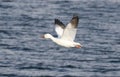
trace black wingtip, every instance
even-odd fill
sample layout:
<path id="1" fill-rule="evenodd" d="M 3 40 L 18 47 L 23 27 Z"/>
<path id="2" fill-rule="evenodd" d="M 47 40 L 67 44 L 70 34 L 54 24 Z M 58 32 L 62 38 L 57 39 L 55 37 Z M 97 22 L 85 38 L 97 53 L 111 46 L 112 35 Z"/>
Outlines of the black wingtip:
<path id="1" fill-rule="evenodd" d="M 79 17 L 77 15 L 73 15 L 73 19 L 72 17 L 71 24 L 75 27 L 73 28 L 77 28 L 79 20 Z"/>
<path id="2" fill-rule="evenodd" d="M 55 24 L 57 24 L 61 22 L 57 19 L 55 19 Z"/>
<path id="3" fill-rule="evenodd" d="M 79 16 L 75 14 L 74 14 L 72 19 L 74 19 L 79 20 Z"/>
<path id="4" fill-rule="evenodd" d="M 64 30 L 65 26 L 60 20 L 56 19 L 55 20 L 55 24 L 59 25 L 60 26 L 61 26 Z"/>

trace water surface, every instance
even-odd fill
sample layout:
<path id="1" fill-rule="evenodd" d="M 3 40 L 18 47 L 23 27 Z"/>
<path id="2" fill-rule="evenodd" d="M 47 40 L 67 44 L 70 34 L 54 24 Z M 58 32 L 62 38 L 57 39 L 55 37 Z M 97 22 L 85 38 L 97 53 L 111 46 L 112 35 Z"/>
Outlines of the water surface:
<path id="1" fill-rule="evenodd" d="M 119 77 L 120 75 L 120 20 L 120 2 L 116 0 L 117 1 L 109 0 L 68 0 L 64 1 L 64 0 L 57 1 L 39 0 L 1 0 L 0 3 L 0 76 L 3 77 L 106 77 L 104 76 L 113 77 Z M 76 41 L 82 44 L 84 46 L 80 49 L 70 48 L 65 48 L 57 45 L 52 42 L 53 41 L 48 40 L 44 40 L 40 38 L 40 34 L 41 35 L 45 33 L 50 33 L 56 36 L 56 34 L 54 30 L 54 19 L 57 18 L 61 20 L 64 24 L 67 24 L 71 19 L 73 15 L 74 14 L 80 15 L 79 16 L 80 20 L 79 22 L 77 34 L 75 41 Z"/>

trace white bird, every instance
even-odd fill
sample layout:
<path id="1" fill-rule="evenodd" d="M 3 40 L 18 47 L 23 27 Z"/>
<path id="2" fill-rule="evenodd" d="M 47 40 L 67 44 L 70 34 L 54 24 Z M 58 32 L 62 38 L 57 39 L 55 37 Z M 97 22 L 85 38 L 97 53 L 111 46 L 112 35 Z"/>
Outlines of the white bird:
<path id="1" fill-rule="evenodd" d="M 56 19 L 55 20 L 55 30 L 58 36 L 58 38 L 53 37 L 52 35 L 48 33 L 43 35 L 42 38 L 50 39 L 57 44 L 64 47 L 68 47 L 69 48 L 70 47 L 81 48 L 81 44 L 76 42 L 74 42 L 74 41 L 76 34 L 78 24 L 79 20 L 78 16 L 73 16 L 73 17 L 66 27 L 65 26 L 60 20 Z"/>

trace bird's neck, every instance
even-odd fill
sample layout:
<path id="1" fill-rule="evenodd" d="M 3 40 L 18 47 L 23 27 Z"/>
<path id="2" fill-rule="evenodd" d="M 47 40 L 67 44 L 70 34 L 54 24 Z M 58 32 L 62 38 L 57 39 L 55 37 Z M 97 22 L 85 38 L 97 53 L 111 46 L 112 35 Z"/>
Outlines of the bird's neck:
<path id="1" fill-rule="evenodd" d="M 50 38 L 53 42 L 56 42 L 57 40 L 57 38 L 56 38 L 51 35 Z"/>
<path id="2" fill-rule="evenodd" d="M 51 34 L 49 37 L 49 39 L 54 40 L 54 38 Z"/>

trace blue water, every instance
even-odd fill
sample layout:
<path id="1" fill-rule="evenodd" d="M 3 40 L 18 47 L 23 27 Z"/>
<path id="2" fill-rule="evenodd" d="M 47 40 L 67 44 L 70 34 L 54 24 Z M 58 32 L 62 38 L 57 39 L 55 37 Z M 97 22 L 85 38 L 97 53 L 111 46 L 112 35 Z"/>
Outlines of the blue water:
<path id="1" fill-rule="evenodd" d="M 0 0 L 0 77 L 107 77 L 120 77 L 120 1 L 118 0 L 78 0 L 80 1 L 74 0 L 60 0 L 56 1 L 52 0 Z M 53 41 L 41 39 L 40 36 L 45 33 L 50 33 L 56 36 L 56 34 L 54 30 L 54 19 L 56 18 L 60 19 L 63 23 L 67 24 L 71 19 L 73 15 L 74 14 L 80 15 L 79 16 L 80 20 L 79 22 L 77 34 L 75 41 L 80 42 L 83 46 L 83 47 L 79 49 L 73 48 L 65 48 L 57 45 L 52 42 Z"/>

